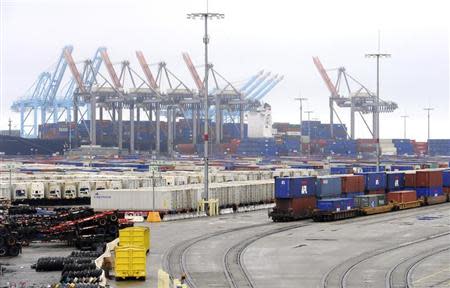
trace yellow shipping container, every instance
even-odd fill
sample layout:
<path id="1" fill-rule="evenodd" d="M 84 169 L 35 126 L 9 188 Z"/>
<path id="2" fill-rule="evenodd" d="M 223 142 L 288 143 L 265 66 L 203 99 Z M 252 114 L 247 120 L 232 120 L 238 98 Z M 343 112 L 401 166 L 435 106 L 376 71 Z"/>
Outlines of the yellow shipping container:
<path id="1" fill-rule="evenodd" d="M 115 249 L 115 277 L 118 279 L 133 278 L 137 278 L 145 280 L 146 276 L 146 252 L 142 246 L 139 247 L 135 246 L 117 246 Z"/>
<path id="2" fill-rule="evenodd" d="M 123 229 L 122 228 L 119 232 L 119 245 L 122 246 L 140 246 L 145 248 L 145 251 L 148 251 L 150 248 L 150 229 L 147 227 L 138 226 L 136 227 L 130 227 Z"/>

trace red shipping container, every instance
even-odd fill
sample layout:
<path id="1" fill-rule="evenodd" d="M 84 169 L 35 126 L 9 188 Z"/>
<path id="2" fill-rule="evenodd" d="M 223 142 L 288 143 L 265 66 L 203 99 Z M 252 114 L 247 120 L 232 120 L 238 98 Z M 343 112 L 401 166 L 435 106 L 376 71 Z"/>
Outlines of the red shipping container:
<path id="1" fill-rule="evenodd" d="M 403 190 L 405 191 L 401 191 L 389 192 L 387 195 L 388 202 L 392 202 L 403 203 L 415 201 L 417 200 L 416 191 L 412 190 Z"/>
<path id="2" fill-rule="evenodd" d="M 405 187 L 416 187 L 416 174 L 414 173 L 405 173 Z"/>
<path id="3" fill-rule="evenodd" d="M 313 211 L 316 207 L 316 196 L 310 197 L 295 198 L 283 199 L 276 199 L 276 206 L 274 210 L 279 213 L 282 212 L 282 213 L 291 214 L 295 217 L 307 217 L 311 215 Z"/>
<path id="4" fill-rule="evenodd" d="M 347 193 L 364 192 L 365 188 L 364 177 L 363 175 L 345 175 L 341 177 L 342 183 L 342 193 Z"/>
<path id="5" fill-rule="evenodd" d="M 176 146 L 176 150 L 182 154 L 191 155 L 189 154 L 194 154 L 196 150 L 194 144 L 179 144 L 177 145 Z"/>
<path id="6" fill-rule="evenodd" d="M 438 187 L 443 185 L 443 181 L 442 172 L 441 170 L 420 170 L 416 171 L 416 187 Z"/>
<path id="7" fill-rule="evenodd" d="M 450 187 L 443 187 L 443 192 L 447 194 L 450 194 Z"/>

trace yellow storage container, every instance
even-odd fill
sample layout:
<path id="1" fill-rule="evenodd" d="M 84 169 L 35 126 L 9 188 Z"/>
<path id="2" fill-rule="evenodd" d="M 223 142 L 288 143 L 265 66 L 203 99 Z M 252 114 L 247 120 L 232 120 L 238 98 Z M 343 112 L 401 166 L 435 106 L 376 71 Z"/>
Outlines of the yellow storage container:
<path id="1" fill-rule="evenodd" d="M 141 246 L 117 246 L 115 249 L 115 277 L 118 279 L 135 278 L 145 280 L 146 276 L 146 253 L 145 249 Z"/>
<path id="2" fill-rule="evenodd" d="M 122 228 L 119 232 L 119 245 L 122 246 L 140 246 L 145 248 L 145 251 L 148 251 L 150 248 L 150 229 L 147 227 L 136 226 L 138 227 L 130 227 L 123 229 Z"/>

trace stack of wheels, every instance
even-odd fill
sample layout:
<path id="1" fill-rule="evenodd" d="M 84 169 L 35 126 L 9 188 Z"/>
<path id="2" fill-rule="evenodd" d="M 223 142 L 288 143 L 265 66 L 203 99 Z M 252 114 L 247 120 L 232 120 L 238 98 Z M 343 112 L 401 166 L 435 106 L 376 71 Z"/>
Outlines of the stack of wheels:
<path id="1" fill-rule="evenodd" d="M 10 256 L 14 257 L 18 256 L 21 252 L 22 248 L 20 241 L 19 241 L 17 232 L 13 232 L 9 227 L 5 225 L 1 225 L 0 228 L 0 257 L 6 256 Z"/>
<path id="2" fill-rule="evenodd" d="M 95 259 L 99 257 L 102 253 L 103 252 L 93 251 L 72 251 L 69 257 L 80 258 L 90 258 Z"/>
<path id="3" fill-rule="evenodd" d="M 31 268 L 34 268 L 37 272 L 48 271 L 62 271 L 64 267 L 65 257 L 43 257 L 38 259 L 37 263 Z"/>
<path id="4" fill-rule="evenodd" d="M 88 269 L 72 271 L 63 271 L 60 283 L 83 283 L 96 284 L 100 282 L 101 282 L 101 277 L 103 270 L 101 269 L 96 268 L 94 269 Z M 82 266 L 87 265 L 89 264 L 80 264 Z"/>

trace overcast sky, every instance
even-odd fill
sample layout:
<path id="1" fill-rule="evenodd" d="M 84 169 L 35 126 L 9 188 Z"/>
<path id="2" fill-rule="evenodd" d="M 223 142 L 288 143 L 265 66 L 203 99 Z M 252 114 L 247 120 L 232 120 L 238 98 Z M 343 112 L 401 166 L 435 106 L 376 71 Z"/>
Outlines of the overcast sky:
<path id="1" fill-rule="evenodd" d="M 241 82 L 262 69 L 284 75 L 284 79 L 264 100 L 272 105 L 274 121 L 298 123 L 298 104 L 292 99 L 300 95 L 309 98 L 306 109 L 315 111 L 312 117 L 328 123 L 328 92 L 312 61 L 312 56 L 319 56 L 326 68 L 345 66 L 347 72 L 375 91 L 375 62 L 363 55 L 377 50 L 377 33 L 381 31 L 381 50 L 392 54 L 392 58 L 383 60 L 381 68 L 381 98 L 397 102 L 400 108 L 393 113 L 381 115 L 381 138 L 403 138 L 403 124 L 400 115 L 409 114 L 407 138 L 426 139 L 426 113 L 422 107 L 433 106 L 431 138 L 450 138 L 449 49 L 449 26 L 447 1 L 394 1 L 390 0 L 364 1 L 280 1 L 270 0 L 248 1 L 230 0 L 226 1 L 210 0 L 210 11 L 226 13 L 225 19 L 212 22 L 210 28 L 210 59 L 216 69 L 233 82 Z M 181 57 L 182 52 L 189 51 L 196 65 L 201 65 L 203 60 L 202 38 L 203 28 L 201 22 L 186 19 L 185 14 L 204 10 L 206 1 L 170 0 L 161 1 L 145 0 L 52 0 L 35 0 L 21 1 L 1 0 L 1 79 L 0 128 L 7 128 L 8 117 L 12 119 L 14 129 L 19 127 L 19 114 L 10 112 L 10 105 L 27 91 L 40 73 L 53 67 L 65 45 L 74 45 L 73 56 L 77 62 L 92 57 L 98 46 L 106 46 L 114 63 L 126 59 L 139 71 L 134 52 L 141 49 L 150 63 L 165 61 L 170 69 L 193 88 L 194 84 Z M 370 137 L 363 123 L 357 118 L 357 138 Z M 349 110 L 338 110 L 342 120 L 347 123 Z"/>

